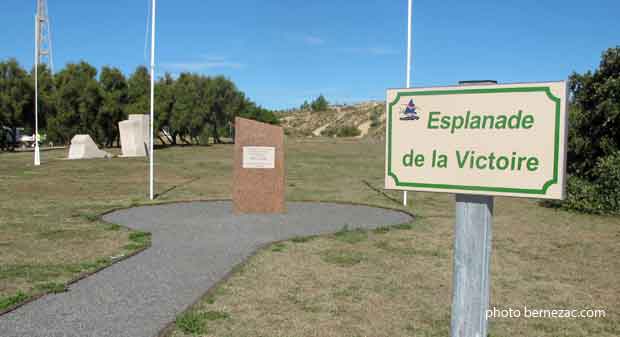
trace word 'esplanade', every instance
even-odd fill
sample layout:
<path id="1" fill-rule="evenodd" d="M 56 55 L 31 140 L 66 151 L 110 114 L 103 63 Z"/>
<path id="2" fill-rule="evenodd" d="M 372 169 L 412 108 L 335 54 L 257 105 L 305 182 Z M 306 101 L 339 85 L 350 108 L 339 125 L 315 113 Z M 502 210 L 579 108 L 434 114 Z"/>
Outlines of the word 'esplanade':
<path id="1" fill-rule="evenodd" d="M 497 115 L 483 114 L 478 114 L 467 111 L 465 116 L 459 115 L 455 116 L 449 115 L 443 115 L 438 111 L 430 112 L 427 127 L 429 129 L 449 129 L 451 134 L 457 130 L 464 129 L 529 129 L 533 127 L 535 121 L 533 114 L 524 114 L 520 109 L 518 112 L 510 114 L 501 114 Z"/>

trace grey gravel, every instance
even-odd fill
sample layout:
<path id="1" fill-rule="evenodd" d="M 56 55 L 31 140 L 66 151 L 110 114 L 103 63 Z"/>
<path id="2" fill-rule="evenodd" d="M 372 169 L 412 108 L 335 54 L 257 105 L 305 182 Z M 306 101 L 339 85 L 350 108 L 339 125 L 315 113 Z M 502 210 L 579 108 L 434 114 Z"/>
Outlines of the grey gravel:
<path id="1" fill-rule="evenodd" d="M 297 237 L 334 232 L 344 228 L 369 228 L 410 222 L 412 217 L 402 212 L 364 206 L 326 203 L 287 203 L 288 213 L 279 215 L 233 215 L 231 201 L 185 203 L 140 207 L 114 212 L 104 216 L 104 220 L 153 233 L 152 247 L 138 255 L 116 264 L 71 286 L 68 292 L 46 296 L 0 318 L 0 337 L 67 337 L 72 336 L 105 337 L 153 337 L 180 313 L 193 303 L 237 264 L 242 262 L 260 247 L 271 242 Z"/>

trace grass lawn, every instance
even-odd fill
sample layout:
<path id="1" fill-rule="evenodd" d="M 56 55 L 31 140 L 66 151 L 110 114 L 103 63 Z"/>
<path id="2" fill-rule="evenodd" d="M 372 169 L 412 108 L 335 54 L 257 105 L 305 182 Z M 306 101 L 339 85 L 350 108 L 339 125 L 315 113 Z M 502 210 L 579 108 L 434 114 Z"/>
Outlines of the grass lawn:
<path id="1" fill-rule="evenodd" d="M 446 194 L 411 193 L 410 211 L 419 216 L 410 226 L 365 232 L 355 231 L 309 239 L 300 238 L 276 244 L 261 251 L 210 292 L 190 310 L 178 317 L 170 336 L 196 335 L 245 337 L 270 336 L 449 336 L 454 208 L 454 197 Z M 44 165 L 35 169 L 31 164 L 31 154 L 0 154 L 0 306 L 20 301 L 36 293 L 64 290 L 64 283 L 80 274 L 111 262 L 112 258 L 128 254 L 148 244 L 148 236 L 98 221 L 98 215 L 108 210 L 145 202 L 147 165 L 144 159 L 65 161 L 66 151 L 43 152 Z M 606 309 L 606 319 L 497 319 L 490 322 L 491 336 L 620 336 L 620 218 L 583 215 L 539 207 L 535 200 L 496 198 L 493 240 L 491 305 L 499 308 L 576 309 Z M 384 145 L 349 141 L 288 139 L 287 166 L 287 200 L 350 201 L 398 208 L 399 192 L 382 193 Z M 158 202 L 230 197 L 232 145 L 207 147 L 180 147 L 158 150 L 157 155 Z"/>

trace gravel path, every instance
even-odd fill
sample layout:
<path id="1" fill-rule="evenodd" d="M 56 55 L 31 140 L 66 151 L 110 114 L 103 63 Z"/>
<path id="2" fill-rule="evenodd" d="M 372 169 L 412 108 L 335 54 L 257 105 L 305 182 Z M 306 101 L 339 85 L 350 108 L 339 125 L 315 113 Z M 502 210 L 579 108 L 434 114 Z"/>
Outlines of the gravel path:
<path id="1" fill-rule="evenodd" d="M 153 337 L 181 312 L 194 302 L 236 265 L 244 260 L 260 247 L 270 242 L 301 236 L 313 235 L 338 231 L 346 225 L 350 228 L 368 228 L 411 221 L 411 216 L 401 212 L 364 206 L 323 203 L 288 203 L 288 213 L 280 215 L 231 215 L 232 204 L 228 201 L 186 203 L 134 208 L 114 212 L 104 216 L 104 220 L 151 232 L 153 236 L 152 247 L 140 254 L 110 267 L 71 286 L 68 292 L 44 297 L 0 318 L 0 336 L 5 337 L 143 337 Z"/>

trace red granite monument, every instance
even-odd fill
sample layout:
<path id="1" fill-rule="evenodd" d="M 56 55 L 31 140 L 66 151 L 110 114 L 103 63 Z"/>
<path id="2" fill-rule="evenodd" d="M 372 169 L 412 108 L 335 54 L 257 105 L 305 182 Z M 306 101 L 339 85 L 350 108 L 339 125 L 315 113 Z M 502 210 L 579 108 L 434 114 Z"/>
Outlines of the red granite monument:
<path id="1" fill-rule="evenodd" d="M 285 198 L 284 135 L 282 127 L 277 126 L 237 117 L 235 123 L 234 169 L 233 176 L 233 212 L 238 213 L 286 213 Z"/>

